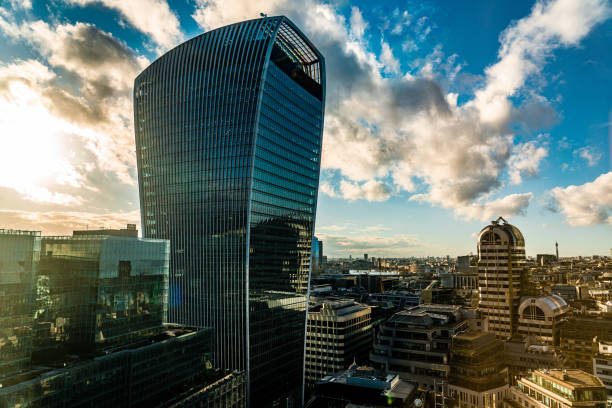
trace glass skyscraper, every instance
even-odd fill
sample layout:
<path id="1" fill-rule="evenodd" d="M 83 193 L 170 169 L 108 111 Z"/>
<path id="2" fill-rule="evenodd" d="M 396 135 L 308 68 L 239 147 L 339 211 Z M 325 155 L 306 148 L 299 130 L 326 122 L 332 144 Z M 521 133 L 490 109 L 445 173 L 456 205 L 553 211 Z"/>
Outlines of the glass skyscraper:
<path id="1" fill-rule="evenodd" d="M 234 24 L 205 33 L 176 47 L 154 62 L 136 78 L 134 92 L 135 127 L 142 223 L 145 237 L 169 239 L 171 243 L 168 321 L 184 324 L 215 327 L 217 367 L 247 370 L 250 406 L 299 404 L 303 381 L 303 366 L 309 267 L 318 189 L 325 92 L 324 60 L 320 53 L 287 17 L 268 17 Z"/>

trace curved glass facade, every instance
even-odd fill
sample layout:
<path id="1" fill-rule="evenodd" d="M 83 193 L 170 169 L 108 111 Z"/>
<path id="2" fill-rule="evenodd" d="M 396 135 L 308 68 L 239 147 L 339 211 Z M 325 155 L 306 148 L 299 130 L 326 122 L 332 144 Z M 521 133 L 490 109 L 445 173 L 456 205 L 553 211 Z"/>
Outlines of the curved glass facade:
<path id="1" fill-rule="evenodd" d="M 191 39 L 162 56 L 137 77 L 134 90 L 135 125 L 142 224 L 145 237 L 170 239 L 171 245 L 168 321 L 190 325 L 215 327 L 216 363 L 221 368 L 248 370 L 250 406 L 264 406 L 274 401 L 299 401 L 302 385 L 306 313 L 310 257 L 318 188 L 325 91 L 323 57 L 286 17 L 270 17 L 226 26 Z"/>

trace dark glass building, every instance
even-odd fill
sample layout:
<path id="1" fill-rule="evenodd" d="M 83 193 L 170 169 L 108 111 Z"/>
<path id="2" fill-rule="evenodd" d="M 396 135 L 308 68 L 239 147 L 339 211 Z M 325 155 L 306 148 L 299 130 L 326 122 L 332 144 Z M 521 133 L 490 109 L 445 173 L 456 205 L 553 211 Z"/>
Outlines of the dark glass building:
<path id="1" fill-rule="evenodd" d="M 40 254 L 41 234 L 37 231 L 28 231 L 0 229 L 0 389 L 7 378 L 29 368 L 32 351 L 34 298 L 34 282 Z"/>
<path id="2" fill-rule="evenodd" d="M 35 357 L 40 359 L 55 358 L 57 348 L 79 354 L 111 346 L 135 341 L 144 336 L 157 334 L 166 318 L 169 254 L 169 242 L 159 240 L 97 235 L 75 235 L 71 237 L 46 237 L 42 239 L 40 263 L 36 282 L 35 343 Z"/>
<path id="3" fill-rule="evenodd" d="M 171 243 L 169 303 L 169 321 L 189 325 L 215 327 L 216 363 L 219 367 L 247 371 L 251 407 L 300 402 L 302 388 L 306 314 L 310 259 L 319 177 L 325 89 L 324 58 L 293 23 L 284 17 L 271 17 L 237 23 L 205 33 L 176 47 L 154 62 L 136 78 L 134 92 L 135 127 L 142 223 L 145 237 L 169 239 Z"/>

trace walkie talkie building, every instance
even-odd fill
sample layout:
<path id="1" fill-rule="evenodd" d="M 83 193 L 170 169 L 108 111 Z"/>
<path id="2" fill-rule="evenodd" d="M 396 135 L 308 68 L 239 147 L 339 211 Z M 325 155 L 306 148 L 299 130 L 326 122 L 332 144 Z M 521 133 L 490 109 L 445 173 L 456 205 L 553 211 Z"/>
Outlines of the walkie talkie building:
<path id="1" fill-rule="evenodd" d="M 309 266 L 318 189 L 325 92 L 325 73 L 323 56 L 287 17 L 267 17 L 226 26 L 203 34 L 176 47 L 154 62 L 136 78 L 134 92 L 135 127 L 142 223 L 145 237 L 169 239 L 171 244 L 169 302 L 169 320 L 176 323 L 214 327 L 216 334 L 216 363 L 219 367 L 247 370 L 251 406 L 285 405 L 301 399 Z"/>

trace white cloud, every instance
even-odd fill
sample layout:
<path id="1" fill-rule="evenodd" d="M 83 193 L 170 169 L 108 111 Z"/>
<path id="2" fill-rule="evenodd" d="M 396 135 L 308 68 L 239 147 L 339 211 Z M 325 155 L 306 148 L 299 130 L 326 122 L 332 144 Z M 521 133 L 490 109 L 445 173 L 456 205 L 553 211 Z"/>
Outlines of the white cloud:
<path id="1" fill-rule="evenodd" d="M 508 171 L 511 183 L 517 185 L 521 183 L 523 177 L 534 177 L 538 175 L 540 163 L 548 154 L 548 149 L 545 147 L 538 147 L 534 141 L 521 144 L 515 146 L 512 154 L 508 162 L 509 170 Z"/>
<path id="2" fill-rule="evenodd" d="M 356 183 L 346 180 L 341 180 L 339 188 L 341 192 L 337 192 L 329 183 L 323 183 L 321 186 L 321 190 L 326 194 L 332 197 L 339 197 L 339 196 L 351 201 L 357 200 L 378 201 L 387 201 L 391 195 L 391 188 L 381 181 L 371 180 L 361 183 Z"/>
<path id="3" fill-rule="evenodd" d="M 20 8 L 26 10 L 31 10 L 32 8 L 32 4 L 31 0 L 10 0 L 10 3 L 13 9 L 18 9 Z"/>
<path id="4" fill-rule="evenodd" d="M 415 67 L 422 77 L 411 76 L 384 78 L 383 72 L 393 70 L 399 73 L 399 64 L 395 65 L 392 48 L 383 41 L 383 53 L 377 55 L 370 50 L 368 43 L 358 40 L 350 25 L 332 3 L 321 4 L 313 0 L 296 3 L 280 0 L 269 0 L 257 4 L 257 10 L 247 0 L 200 0 L 194 17 L 203 28 L 209 29 L 249 18 L 255 18 L 260 11 L 273 15 L 288 15 L 326 56 L 327 92 L 322 168 L 339 175 L 342 181 L 334 186 L 324 183 L 321 192 L 350 199 L 382 200 L 400 191 L 420 191 L 412 198 L 448 209 L 464 209 L 473 203 L 477 203 L 502 187 L 501 178 L 506 174 L 515 182 L 536 174 L 547 149 L 528 140 L 516 147 L 509 122 L 498 121 L 493 125 L 483 110 L 496 104 L 507 105 L 514 116 L 505 119 L 533 121 L 527 110 L 537 106 L 540 113 L 548 108 L 545 101 L 534 97 L 535 103 L 522 105 L 514 112 L 509 98 L 524 86 L 529 76 L 538 73 L 529 64 L 536 60 L 542 66 L 547 55 L 561 44 L 565 46 L 574 45 L 597 23 L 607 17 L 607 6 L 593 0 L 583 8 L 566 4 L 566 0 L 537 4 L 530 15 L 511 26 L 502 36 L 499 62 L 488 69 L 486 86 L 476 92 L 474 101 L 458 107 L 451 94 L 445 94 L 437 81 L 441 71 L 448 80 L 455 78 L 462 66 L 455 55 L 445 58 L 439 46 Z M 420 18 L 414 23 L 423 38 L 431 31 L 427 18 Z M 515 205 L 507 205 L 507 210 L 524 211 L 526 193 Z M 558 16 L 573 34 L 563 33 L 564 29 L 551 27 Z M 528 155 L 532 161 L 521 160 L 520 151 Z"/>
<path id="5" fill-rule="evenodd" d="M 0 81 L 6 84 L 5 89 L 10 91 L 16 85 L 27 88 L 24 94 L 32 97 L 27 100 L 21 100 L 19 110 L 22 115 L 43 116 L 56 125 L 37 132 L 29 130 L 28 135 L 44 141 L 47 134 L 78 134 L 89 150 L 95 153 L 100 167 L 116 173 L 122 182 L 134 185 L 133 169 L 135 164 L 133 141 L 132 87 L 134 78 L 148 63 L 146 58 L 137 56 L 123 43 L 92 25 L 82 23 L 53 25 L 40 21 L 18 24 L 0 17 L 0 29 L 16 41 L 28 42 L 46 61 L 44 77 L 25 81 L 20 77 L 6 76 Z M 73 81 L 64 86 L 58 84 L 53 68 L 61 68 L 72 74 Z M 11 122 L 9 111 L 14 108 L 8 102 L 4 109 L 4 116 Z M 12 98 L 10 92 L 4 98 Z M 38 126 L 36 122 L 27 126 Z"/>
<path id="6" fill-rule="evenodd" d="M 602 157 L 602 153 L 597 151 L 591 147 L 582 147 L 574 151 L 574 154 L 581 158 L 585 160 L 587 166 L 592 167 L 596 166 L 599 162 Z"/>
<path id="7" fill-rule="evenodd" d="M 344 256 L 367 253 L 371 256 L 393 256 L 404 257 L 408 256 L 421 255 L 426 247 L 416 236 L 404 234 L 396 234 L 389 236 L 381 236 L 374 233 L 366 234 L 353 234 L 349 236 L 343 235 L 319 234 L 318 237 L 324 241 L 325 253 L 334 256 Z"/>
<path id="8" fill-rule="evenodd" d="M 466 206 L 457 208 L 455 214 L 468 220 L 478 220 L 484 222 L 496 219 L 500 216 L 506 218 L 510 218 L 515 215 L 519 214 L 524 215 L 534 194 L 525 192 L 524 194 L 512 194 L 499 199 L 488 202 L 480 203 L 472 203 Z"/>
<path id="9" fill-rule="evenodd" d="M 367 27 L 367 24 L 363 18 L 362 14 L 358 7 L 351 7 L 350 28 L 350 32 L 353 37 L 358 39 L 362 38 Z"/>
<path id="10" fill-rule="evenodd" d="M 171 48 L 182 42 L 184 36 L 181 31 L 179 21 L 176 15 L 170 8 L 168 4 L 165 0 L 64 0 L 70 3 L 82 6 L 93 4 L 101 4 L 106 7 L 116 10 L 127 20 L 127 22 L 140 31 L 151 36 L 152 40 L 159 46 L 159 53 Z"/>
<path id="11" fill-rule="evenodd" d="M 612 172 L 602 174 L 593 181 L 580 185 L 571 185 L 565 188 L 557 187 L 551 190 L 550 194 L 553 206 L 566 218 L 567 223 L 573 226 L 587 226 L 601 224 L 607 224 L 612 225 Z"/>
<path id="12" fill-rule="evenodd" d="M 534 6 L 529 16 L 519 20 L 504 31 L 501 36 L 501 48 L 499 52 L 499 61 L 486 69 L 486 86 L 476 92 L 474 104 L 480 114 L 480 120 L 486 123 L 503 124 L 510 116 L 512 105 L 508 97 L 514 96 L 524 85 L 528 77 L 539 73 L 553 50 L 557 48 L 576 45 L 595 25 L 610 17 L 610 8 L 607 0 L 556 0 L 554 1 L 538 1 Z"/>
<path id="13" fill-rule="evenodd" d="M 384 66 L 384 70 L 388 72 L 398 74 L 400 71 L 400 65 L 398 60 L 394 57 L 393 52 L 387 42 L 381 41 L 381 54 L 380 56 L 381 62 Z"/>

